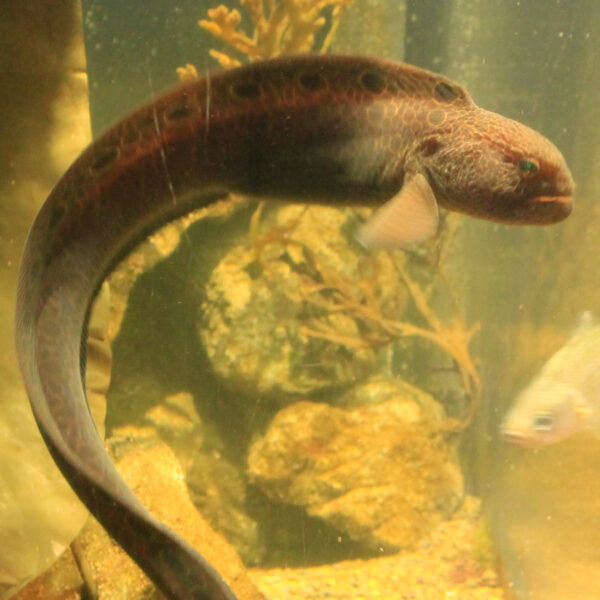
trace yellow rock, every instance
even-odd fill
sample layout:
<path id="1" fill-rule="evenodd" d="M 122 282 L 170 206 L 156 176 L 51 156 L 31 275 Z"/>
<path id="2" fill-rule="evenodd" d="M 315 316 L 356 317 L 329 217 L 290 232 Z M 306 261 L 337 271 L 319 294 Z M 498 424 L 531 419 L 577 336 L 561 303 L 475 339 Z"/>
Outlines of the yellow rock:
<path id="1" fill-rule="evenodd" d="M 218 570 L 240 600 L 261 600 L 263 596 L 248 579 L 245 567 L 235 551 L 221 535 L 217 534 L 199 514 L 189 499 L 182 470 L 172 451 L 166 445 L 157 443 L 148 448 L 132 452 L 117 463 L 118 468 L 135 493 L 154 515 L 184 538 L 202 553 L 209 562 Z M 96 580 L 101 600 L 130 600 L 154 598 L 152 584 L 135 564 L 105 532 L 94 519 L 90 518 L 79 539 Z M 45 574 L 22 590 L 14 599 L 19 600 L 80 598 L 79 591 L 81 581 L 77 575 L 72 557 L 67 555 Z"/>

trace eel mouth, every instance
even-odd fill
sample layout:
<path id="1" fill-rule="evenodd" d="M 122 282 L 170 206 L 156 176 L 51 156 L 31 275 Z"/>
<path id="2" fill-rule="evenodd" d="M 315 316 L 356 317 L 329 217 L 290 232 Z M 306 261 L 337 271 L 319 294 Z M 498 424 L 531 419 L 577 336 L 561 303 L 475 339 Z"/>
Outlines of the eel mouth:
<path id="1" fill-rule="evenodd" d="M 532 216 L 537 215 L 536 221 L 541 224 L 551 224 L 559 222 L 565 219 L 571 214 L 573 207 L 573 197 L 570 195 L 564 195 L 560 196 L 540 196 L 534 197 L 531 201 L 531 210 Z"/>
<path id="2" fill-rule="evenodd" d="M 504 203 L 488 204 L 486 212 L 479 211 L 470 213 L 492 221 L 513 225 L 550 225 L 565 220 L 573 210 L 573 199 L 571 195 L 541 195 L 530 198 L 524 201 L 515 197 Z"/>
<path id="3" fill-rule="evenodd" d="M 545 225 L 557 223 L 564 220 L 571 214 L 574 204 L 573 200 L 575 185 L 570 173 L 566 167 L 561 172 L 555 173 L 538 182 L 533 181 L 531 186 L 525 184 L 525 195 L 528 187 L 531 191 L 528 199 L 524 203 L 521 217 L 524 224 Z"/>

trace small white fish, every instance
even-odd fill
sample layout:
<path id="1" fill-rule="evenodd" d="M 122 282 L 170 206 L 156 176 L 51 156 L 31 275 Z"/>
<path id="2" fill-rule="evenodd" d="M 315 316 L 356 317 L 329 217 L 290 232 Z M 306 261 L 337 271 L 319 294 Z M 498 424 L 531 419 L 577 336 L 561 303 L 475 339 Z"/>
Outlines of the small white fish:
<path id="1" fill-rule="evenodd" d="M 553 444 L 566 439 L 582 429 L 597 427 L 600 416 L 600 326 L 593 323 L 593 317 L 587 312 L 580 317 L 580 323 L 570 340 L 548 360 L 534 380 L 519 394 L 515 402 L 506 415 L 501 426 L 502 436 L 508 441 L 516 445 L 533 448 Z"/>

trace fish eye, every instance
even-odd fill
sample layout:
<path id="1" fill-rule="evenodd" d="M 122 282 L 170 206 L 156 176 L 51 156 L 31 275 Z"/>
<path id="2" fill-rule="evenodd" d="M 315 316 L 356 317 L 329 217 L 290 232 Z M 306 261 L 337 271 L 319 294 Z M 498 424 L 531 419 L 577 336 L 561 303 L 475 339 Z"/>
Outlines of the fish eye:
<path id="1" fill-rule="evenodd" d="M 554 421 L 554 417 L 551 413 L 545 412 L 543 413 L 537 413 L 534 417 L 533 422 L 533 426 L 536 431 L 550 431 L 553 427 Z"/>
<path id="2" fill-rule="evenodd" d="M 518 163 L 518 167 L 522 174 L 526 175 L 530 175 L 539 171 L 539 163 L 535 159 L 531 158 L 521 158 Z"/>

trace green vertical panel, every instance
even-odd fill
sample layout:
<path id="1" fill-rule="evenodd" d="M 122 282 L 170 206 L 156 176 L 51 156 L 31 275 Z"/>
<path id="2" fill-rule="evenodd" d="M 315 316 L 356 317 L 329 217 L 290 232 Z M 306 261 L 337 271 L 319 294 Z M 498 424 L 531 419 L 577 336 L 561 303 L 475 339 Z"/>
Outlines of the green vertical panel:
<path id="1" fill-rule="evenodd" d="M 486 0 L 456 0 L 450 15 L 447 74 L 465 84 L 479 104 L 529 124 L 551 138 L 564 153 L 578 183 L 575 213 L 564 223 L 550 228 L 512 228 L 464 220 L 460 243 L 463 249 L 456 259 L 455 278 L 461 284 L 469 319 L 483 324 L 474 349 L 479 357 L 484 389 L 484 404 L 465 455 L 475 486 L 487 498 L 507 586 L 511 584 L 516 597 L 537 599 L 590 598 L 600 596 L 600 567 L 594 564 L 600 529 L 595 498 L 600 497 L 593 473 L 597 471 L 598 443 L 585 432 L 565 443 L 539 451 L 509 449 L 498 439 L 497 429 L 502 413 L 543 362 L 566 340 L 581 310 L 598 311 L 600 305 L 598 270 L 590 258 L 598 254 L 598 144 L 600 139 L 598 99 L 600 83 L 599 7 L 596 2 L 493 2 Z"/>
<path id="2" fill-rule="evenodd" d="M 383 2 L 379 0 L 355 0 L 352 4 L 345 8 L 332 47 L 333 52 L 348 54 L 368 54 L 376 57 L 399 60 L 404 59 L 406 10 L 406 2 L 402 0 L 391 2 Z"/>

